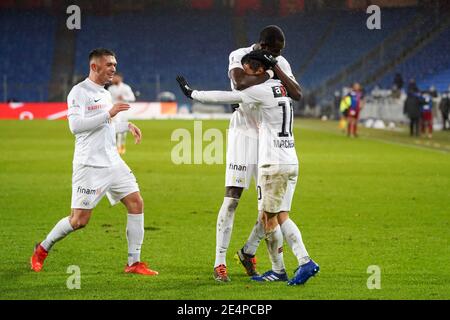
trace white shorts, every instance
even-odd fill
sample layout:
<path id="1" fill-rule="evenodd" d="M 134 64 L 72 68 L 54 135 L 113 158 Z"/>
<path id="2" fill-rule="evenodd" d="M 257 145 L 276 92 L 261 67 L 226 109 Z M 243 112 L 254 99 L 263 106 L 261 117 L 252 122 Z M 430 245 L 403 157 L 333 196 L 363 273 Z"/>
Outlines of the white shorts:
<path id="1" fill-rule="evenodd" d="M 259 183 L 258 188 L 258 210 L 267 212 L 268 213 L 278 213 L 284 211 L 290 212 L 293 196 L 294 194 L 298 176 L 298 165 L 269 165 L 258 169 L 258 179 Z"/>
<path id="2" fill-rule="evenodd" d="M 258 142 L 257 138 L 253 138 L 238 131 L 230 129 L 228 132 L 228 139 L 226 159 L 225 186 L 228 187 L 232 186 L 234 187 L 249 188 L 252 178 L 257 182 L 257 170 L 258 148 Z"/>
<path id="3" fill-rule="evenodd" d="M 95 167 L 78 164 L 74 164 L 73 168 L 72 183 L 72 194 L 71 209 L 93 209 L 103 197 L 106 194 L 112 206 L 114 205 L 129 194 L 140 191 L 134 175 L 128 166 L 123 160 L 111 167 Z"/>

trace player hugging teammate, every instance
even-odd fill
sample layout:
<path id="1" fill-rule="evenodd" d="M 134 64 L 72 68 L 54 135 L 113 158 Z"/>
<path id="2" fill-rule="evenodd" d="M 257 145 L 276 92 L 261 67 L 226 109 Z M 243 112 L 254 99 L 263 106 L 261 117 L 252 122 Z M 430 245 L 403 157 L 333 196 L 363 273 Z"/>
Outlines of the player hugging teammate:
<path id="1" fill-rule="evenodd" d="M 299 87 L 286 60 L 278 55 L 284 47 L 284 35 L 279 27 L 269 26 L 262 30 L 259 43 L 247 48 L 240 49 L 231 54 L 229 73 L 233 83 L 234 91 L 194 91 L 183 77 L 176 77 L 185 96 L 206 103 L 220 103 L 241 104 L 234 113 L 230 125 L 227 153 L 227 172 L 230 158 L 240 157 L 234 164 L 244 164 L 247 168 L 242 179 L 230 181 L 228 171 L 226 178 L 226 196 L 219 215 L 217 229 L 216 261 L 214 276 L 217 281 L 229 282 L 225 261 L 226 250 L 229 244 L 234 215 L 243 188 L 248 188 L 252 176 L 257 180 L 258 192 L 258 219 L 247 242 L 242 249 L 238 251 L 238 257 L 254 281 L 288 281 L 289 285 L 303 284 L 319 271 L 319 267 L 309 256 L 303 243 L 300 231 L 294 222 L 288 217 L 298 176 L 298 163 L 293 132 L 293 110 L 290 96 L 291 92 L 299 99 Z M 260 276 L 256 271 L 255 253 L 260 241 L 265 237 L 272 265 L 272 269 Z M 283 257 L 283 235 L 300 263 L 289 281 L 285 268 Z M 244 163 L 248 158 L 252 158 L 251 152 L 257 155 L 254 168 L 257 173 L 252 175 L 252 163 Z M 250 79 L 246 86 L 237 86 L 236 77 L 241 79 L 246 76 Z M 237 51 L 245 52 L 238 61 L 236 53 Z M 256 147 L 248 142 L 256 140 Z M 236 136 L 245 136 L 245 139 L 236 139 Z M 278 79 L 272 79 L 276 73 Z M 253 134 L 257 139 L 252 139 Z"/>

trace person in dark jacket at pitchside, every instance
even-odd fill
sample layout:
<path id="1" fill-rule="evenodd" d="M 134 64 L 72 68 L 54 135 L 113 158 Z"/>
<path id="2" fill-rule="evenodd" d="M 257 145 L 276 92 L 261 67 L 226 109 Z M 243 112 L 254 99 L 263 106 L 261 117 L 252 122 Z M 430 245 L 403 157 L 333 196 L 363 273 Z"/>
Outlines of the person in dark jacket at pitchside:
<path id="1" fill-rule="evenodd" d="M 404 104 L 404 108 L 403 112 L 410 120 L 410 136 L 419 136 L 419 127 L 421 115 L 421 107 L 423 103 L 422 99 L 418 91 L 414 90 L 410 90 L 408 94 L 407 98 Z"/>

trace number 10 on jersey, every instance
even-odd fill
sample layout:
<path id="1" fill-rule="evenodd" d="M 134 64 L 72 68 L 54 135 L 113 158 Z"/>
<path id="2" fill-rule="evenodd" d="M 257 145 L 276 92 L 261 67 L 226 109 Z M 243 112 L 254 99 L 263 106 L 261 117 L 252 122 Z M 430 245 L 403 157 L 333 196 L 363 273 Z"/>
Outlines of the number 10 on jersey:
<path id="1" fill-rule="evenodd" d="M 281 107 L 282 111 L 282 117 L 283 115 L 282 123 L 281 132 L 277 133 L 279 137 L 291 137 L 292 135 L 293 112 L 293 108 L 292 105 L 289 100 L 285 100 L 287 101 L 282 101 L 278 103 L 278 106 Z"/>

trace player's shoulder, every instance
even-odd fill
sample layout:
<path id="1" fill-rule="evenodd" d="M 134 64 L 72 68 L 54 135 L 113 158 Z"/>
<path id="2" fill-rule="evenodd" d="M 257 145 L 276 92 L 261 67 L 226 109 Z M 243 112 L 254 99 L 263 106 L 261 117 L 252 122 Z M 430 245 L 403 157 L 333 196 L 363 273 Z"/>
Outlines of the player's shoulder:
<path id="1" fill-rule="evenodd" d="M 258 85 L 253 86 L 245 89 L 243 92 L 250 96 L 261 99 L 261 100 L 273 97 L 273 88 L 281 85 L 281 82 L 278 80 L 271 79 Z"/>
<path id="2" fill-rule="evenodd" d="M 86 84 L 86 80 L 84 80 L 74 85 L 70 91 L 69 95 L 70 94 L 78 94 L 83 92 L 87 89 Z"/>
<path id="3" fill-rule="evenodd" d="M 278 63 L 280 66 L 281 67 L 285 66 L 290 68 L 290 64 L 287 59 L 283 56 L 278 56 L 277 59 Z"/>
<path id="4" fill-rule="evenodd" d="M 253 45 L 249 47 L 245 47 L 239 48 L 231 52 L 229 56 L 232 57 L 243 56 L 252 51 L 253 49 Z"/>
<path id="5" fill-rule="evenodd" d="M 71 101 L 75 100 L 80 102 L 81 101 L 85 101 L 89 89 L 87 85 L 86 80 L 80 82 L 73 86 L 68 95 L 67 99 Z"/>
<path id="6" fill-rule="evenodd" d="M 131 90 L 131 86 L 125 83 L 123 83 L 124 88 L 129 89 L 127 90 Z"/>

